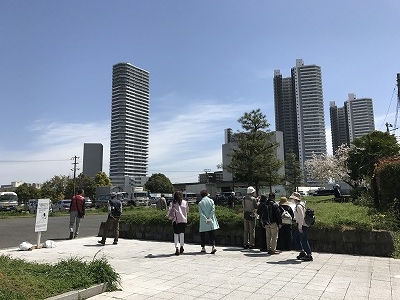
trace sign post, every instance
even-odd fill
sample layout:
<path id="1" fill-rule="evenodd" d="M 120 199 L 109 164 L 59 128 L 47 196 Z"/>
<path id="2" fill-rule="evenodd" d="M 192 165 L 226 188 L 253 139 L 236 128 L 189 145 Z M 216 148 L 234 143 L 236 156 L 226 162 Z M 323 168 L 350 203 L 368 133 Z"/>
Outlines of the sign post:
<path id="1" fill-rule="evenodd" d="M 40 248 L 40 244 L 41 232 L 43 231 L 47 231 L 48 219 L 50 203 L 51 199 L 38 199 L 36 216 L 35 227 L 35 232 L 38 232 L 37 241 L 37 248 Z"/>

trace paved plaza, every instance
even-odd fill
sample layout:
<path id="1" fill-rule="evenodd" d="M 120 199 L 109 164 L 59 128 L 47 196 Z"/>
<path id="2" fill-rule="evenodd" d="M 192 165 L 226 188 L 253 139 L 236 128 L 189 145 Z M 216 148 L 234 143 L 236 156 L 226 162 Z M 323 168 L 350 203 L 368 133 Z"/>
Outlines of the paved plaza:
<path id="1" fill-rule="evenodd" d="M 269 255 L 258 250 L 246 250 L 235 247 L 218 247 L 216 254 L 200 253 L 200 245 L 186 244 L 184 254 L 175 257 L 173 243 L 151 241 L 120 239 L 118 245 L 112 245 L 112 239 L 108 239 L 105 246 L 97 245 L 99 238 L 95 236 L 70 240 L 56 241 L 56 248 L 38 249 L 31 251 L 17 251 L 18 247 L 0 250 L 0 254 L 4 254 L 30 261 L 46 262 L 50 263 L 71 257 L 78 257 L 87 260 L 104 256 L 121 276 L 121 290 L 99 294 L 89 298 L 95 300 L 128 299 L 238 299 L 277 299 L 281 300 L 298 299 L 330 299 L 334 300 L 343 299 L 355 300 L 360 299 L 389 300 L 400 299 L 400 260 L 390 258 L 322 253 L 313 253 L 314 261 L 306 262 L 295 260 L 297 252 L 289 251 L 276 255 Z M 212 247 L 207 247 L 208 253 Z"/>

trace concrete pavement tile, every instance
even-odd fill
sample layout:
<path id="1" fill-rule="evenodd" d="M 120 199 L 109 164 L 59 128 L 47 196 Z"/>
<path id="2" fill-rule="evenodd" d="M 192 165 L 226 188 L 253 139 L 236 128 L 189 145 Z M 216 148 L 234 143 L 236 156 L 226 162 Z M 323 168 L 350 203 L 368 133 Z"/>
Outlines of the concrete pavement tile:
<path id="1" fill-rule="evenodd" d="M 343 300 L 345 295 L 345 293 L 339 293 L 328 291 L 324 291 L 320 298 L 320 300 Z"/>
<path id="2" fill-rule="evenodd" d="M 94 246 L 98 239 L 83 238 L 59 242 L 57 248 L 31 251 L 0 250 L 0 254 L 9 254 L 13 257 L 42 262 L 50 262 L 71 257 L 78 257 L 87 260 L 104 256 L 107 260 L 121 276 L 122 291 L 100 294 L 90 300 L 132 299 L 240 299 L 314 299 L 346 299 L 357 297 L 399 300 L 400 278 L 400 261 L 389 258 L 381 258 L 322 253 L 314 253 L 314 262 L 301 262 L 294 259 L 297 253 L 293 251 L 274 256 L 268 256 L 256 251 L 249 252 L 229 250 L 235 247 L 220 247 L 216 255 L 200 255 L 198 245 L 185 245 L 185 254 L 178 257 L 170 254 L 172 243 L 122 239 L 116 248 L 109 244 L 104 247 Z M 172 275 L 183 287 L 177 295 Z M 302 292 L 298 295 L 292 294 L 295 290 Z M 331 298 L 334 294 L 338 298 Z"/>
<path id="3" fill-rule="evenodd" d="M 245 292 L 252 293 L 256 292 L 259 288 L 257 287 L 253 287 L 245 285 L 243 285 L 239 287 L 235 290 Z"/>
<path id="4" fill-rule="evenodd" d="M 235 300 L 240 300 L 247 299 L 252 293 L 240 291 L 234 290 L 236 291 L 233 291 L 227 295 L 220 299 Z"/>
<path id="5" fill-rule="evenodd" d="M 158 293 L 151 297 L 154 297 L 152 298 L 150 299 L 175 299 L 176 294 L 172 292 L 168 291 L 163 291 Z"/>
<path id="6" fill-rule="evenodd" d="M 208 292 L 204 294 L 200 297 L 202 297 L 206 299 L 213 299 L 218 300 L 216 299 L 221 299 L 226 296 L 224 295 L 226 294 L 221 294 L 210 292 Z"/>
<path id="7" fill-rule="evenodd" d="M 293 300 L 318 300 L 320 299 L 320 295 L 315 295 L 311 294 L 311 295 L 303 293 L 301 293 L 297 295 Z"/>
<path id="8" fill-rule="evenodd" d="M 293 299 L 299 294 L 299 290 L 294 289 L 290 287 L 285 287 L 275 293 L 274 298 L 279 299 Z"/>

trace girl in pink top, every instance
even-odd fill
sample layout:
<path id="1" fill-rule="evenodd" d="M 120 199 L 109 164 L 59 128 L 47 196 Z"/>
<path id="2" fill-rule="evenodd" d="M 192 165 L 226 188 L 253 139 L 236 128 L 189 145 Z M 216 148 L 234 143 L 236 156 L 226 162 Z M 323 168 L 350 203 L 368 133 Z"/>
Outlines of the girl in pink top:
<path id="1" fill-rule="evenodd" d="M 174 233 L 174 242 L 176 250 L 175 255 L 183 254 L 184 250 L 184 236 L 185 230 L 187 223 L 187 216 L 189 208 L 187 201 L 183 199 L 183 195 L 181 191 L 176 191 L 174 194 L 174 198 L 170 205 L 168 213 L 168 218 L 172 221 Z"/>

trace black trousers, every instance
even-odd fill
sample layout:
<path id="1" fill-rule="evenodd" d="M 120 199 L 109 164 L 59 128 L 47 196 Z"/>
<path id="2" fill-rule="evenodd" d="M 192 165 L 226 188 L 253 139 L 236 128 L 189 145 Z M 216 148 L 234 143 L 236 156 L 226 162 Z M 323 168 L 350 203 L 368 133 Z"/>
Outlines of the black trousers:
<path id="1" fill-rule="evenodd" d="M 215 246 L 215 230 L 210 230 L 212 231 L 208 231 L 210 242 L 211 245 L 214 246 Z M 205 238 L 206 232 L 200 232 L 201 246 L 201 247 L 205 247 Z"/>
<path id="2" fill-rule="evenodd" d="M 277 249 L 282 250 L 292 250 L 292 243 L 293 239 L 292 234 L 292 225 L 290 224 L 283 224 L 281 228 L 279 230 L 278 236 Z"/>

